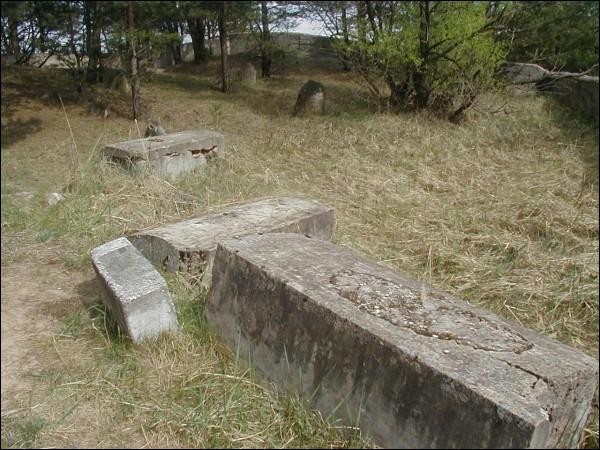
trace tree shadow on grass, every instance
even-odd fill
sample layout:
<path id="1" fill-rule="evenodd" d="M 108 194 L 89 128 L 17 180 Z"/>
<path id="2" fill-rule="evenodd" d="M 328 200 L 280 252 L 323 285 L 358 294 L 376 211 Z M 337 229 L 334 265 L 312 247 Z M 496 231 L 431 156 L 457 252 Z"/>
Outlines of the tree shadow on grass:
<path id="1" fill-rule="evenodd" d="M 85 107 L 89 114 L 103 116 L 111 114 L 122 117 L 131 117 L 130 96 L 109 89 L 105 84 L 84 85 L 82 89 L 78 89 L 78 84 L 67 69 L 55 68 L 41 68 L 18 66 L 2 67 L 1 99 L 2 115 L 2 147 L 9 145 L 23 138 L 28 134 L 40 131 L 42 123 L 40 119 L 23 120 L 14 118 L 15 114 L 29 102 L 34 101 L 50 108 L 61 108 L 65 106 L 79 105 Z M 104 74 L 107 80 L 114 74 L 108 69 Z M 142 104 L 143 110 L 147 109 L 147 105 Z"/>
<path id="2" fill-rule="evenodd" d="M 581 142 L 584 144 L 578 146 L 579 155 L 584 166 L 583 179 L 582 181 L 584 185 L 592 185 L 597 191 L 599 187 L 600 160 L 599 145 L 599 133 L 598 122 L 592 118 L 565 105 L 554 98 L 546 97 L 547 107 L 551 120 L 559 127 L 566 138 L 573 142 Z"/>
<path id="3" fill-rule="evenodd" d="M 147 82 L 150 86 L 154 84 L 179 89 L 194 95 L 201 94 L 210 98 L 234 105 L 246 107 L 259 115 L 274 117 L 289 116 L 291 120 L 299 88 L 310 79 L 323 82 L 326 90 L 326 116 L 338 116 L 364 118 L 376 112 L 376 106 L 367 99 L 369 93 L 348 82 L 331 81 L 332 74 L 341 74 L 345 77 L 350 76 L 339 67 L 307 60 L 293 68 L 286 66 L 281 74 L 275 74 L 267 80 L 260 79 L 260 64 L 247 53 L 230 58 L 230 74 L 232 81 L 232 92 L 225 94 L 220 91 L 220 75 L 218 61 L 214 60 L 199 65 L 189 63 L 167 68 L 164 72 L 156 74 Z M 237 82 L 236 75 L 242 63 L 252 62 L 257 71 L 257 80 L 255 84 L 248 85 Z"/>
<path id="4" fill-rule="evenodd" d="M 11 145 L 41 130 L 42 126 L 42 120 L 36 117 L 27 119 L 13 118 L 9 118 L 6 120 L 2 120 L 1 127 L 1 148 Z"/>
<path id="5" fill-rule="evenodd" d="M 233 92 L 229 94 L 224 94 L 218 99 L 233 105 L 241 105 L 251 110 L 258 115 L 268 116 L 274 118 L 287 117 L 291 120 L 295 119 L 293 113 L 299 90 L 305 82 L 312 78 L 318 81 L 323 78 L 316 76 L 307 75 L 293 78 L 283 77 L 274 77 L 268 80 L 258 80 L 256 84 L 252 86 L 234 85 Z M 325 91 L 325 113 L 323 117 L 340 117 L 358 119 L 363 119 L 369 117 L 376 112 L 375 105 L 366 100 L 366 92 L 358 92 L 350 84 L 332 83 L 327 80 L 323 80 Z"/>

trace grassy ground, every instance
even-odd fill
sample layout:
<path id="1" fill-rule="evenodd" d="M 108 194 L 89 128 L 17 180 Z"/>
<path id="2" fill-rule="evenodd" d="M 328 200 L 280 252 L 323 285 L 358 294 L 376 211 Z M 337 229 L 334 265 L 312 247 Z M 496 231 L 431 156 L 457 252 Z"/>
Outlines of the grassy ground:
<path id="1" fill-rule="evenodd" d="M 58 446 L 331 447 L 368 445 L 356 430 L 343 430 L 302 406 L 298 399 L 282 397 L 256 383 L 256 377 L 240 369 L 231 353 L 206 332 L 201 319 L 203 296 L 182 276 L 167 276 L 185 332 L 141 346 L 132 346 L 118 336 L 101 310 L 89 315 L 84 306 L 97 299 L 89 257 L 90 249 L 106 241 L 154 225 L 190 217 L 233 203 L 282 194 L 307 195 L 335 207 L 338 220 L 333 240 L 357 252 L 598 357 L 598 194 L 597 137 L 589 127 L 574 120 L 545 99 L 527 95 L 487 95 L 465 125 L 459 127 L 423 114 L 394 115 L 376 112 L 350 74 L 295 70 L 226 96 L 214 89 L 215 69 L 189 66 L 173 73 L 162 73 L 142 86 L 147 116 L 160 117 L 167 132 L 205 127 L 225 134 L 227 158 L 210 165 L 205 172 L 169 182 L 153 177 L 130 175 L 98 158 L 103 144 L 139 136 L 136 125 L 116 113 L 125 111 L 126 99 L 109 96 L 114 111 L 106 118 L 88 113 L 86 104 L 78 103 L 66 75 L 35 70 L 2 70 L 2 275 L 27 263 L 43 272 L 57 264 L 67 280 L 78 280 L 77 301 L 61 311 L 50 335 L 37 343 L 44 354 L 40 368 L 24 375 L 29 387 L 2 402 L 2 446 Z M 311 77 L 326 84 L 329 111 L 325 117 L 290 118 L 298 87 Z M 582 446 L 598 447 L 598 408 L 596 403 Z M 46 193 L 64 191 L 66 200 L 49 209 L 45 204 Z M 21 192 L 32 192 L 34 197 L 28 201 Z"/>

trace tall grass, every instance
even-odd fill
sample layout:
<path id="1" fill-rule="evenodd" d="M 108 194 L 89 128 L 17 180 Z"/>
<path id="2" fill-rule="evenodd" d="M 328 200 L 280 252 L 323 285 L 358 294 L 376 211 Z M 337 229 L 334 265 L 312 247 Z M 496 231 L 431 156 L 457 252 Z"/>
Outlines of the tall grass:
<path id="1" fill-rule="evenodd" d="M 458 127 L 420 113 L 395 115 L 373 112 L 362 89 L 346 74 L 294 72 L 226 95 L 210 88 L 210 68 L 206 74 L 161 73 L 141 91 L 154 117 L 160 117 L 167 131 L 207 127 L 225 134 L 227 159 L 210 162 L 205 171 L 169 181 L 146 174 L 132 174 L 101 159 L 98 150 L 106 143 L 137 137 L 136 125 L 119 118 L 104 119 L 83 114 L 78 105 L 64 104 L 73 133 L 72 137 L 59 104 L 17 108 L 16 118 L 38 117 L 43 128 L 2 149 L 2 197 L 3 245 L 10 246 L 18 237 L 61 246 L 66 268 L 92 276 L 88 256 L 93 247 L 121 235 L 214 210 L 232 203 L 285 194 L 310 196 L 336 208 L 337 222 L 333 240 L 388 266 L 424 280 L 452 294 L 598 357 L 598 224 L 597 143 L 594 131 L 577 122 L 565 122 L 547 100 L 531 96 L 488 95 L 465 125 Z M 188 279 L 170 276 L 167 281 L 176 298 L 183 333 L 135 347 L 107 331 L 110 327 L 74 310 L 53 344 L 66 363 L 48 371 L 47 381 L 34 392 L 43 406 L 2 424 L 3 444 L 70 445 L 293 447 L 365 445 L 355 431 L 349 435 L 303 407 L 299 399 L 282 398 L 236 365 L 235 357 L 206 331 L 202 321 L 203 294 Z M 321 80 L 327 89 L 328 113 L 323 117 L 291 118 L 297 89 L 309 77 Z M 583 445 L 598 446 L 597 403 Z M 50 209 L 45 204 L 45 192 L 65 190 L 66 199 Z M 34 432 L 20 432 L 39 417 L 45 424 Z M 36 192 L 29 202 L 14 195 L 23 189 Z M 485 112 L 491 104 L 505 104 L 500 113 Z M 76 141 L 80 163 L 73 164 L 72 141 Z M 91 428 L 87 441 L 75 432 Z M 3 265 L 19 262 L 3 255 Z"/>

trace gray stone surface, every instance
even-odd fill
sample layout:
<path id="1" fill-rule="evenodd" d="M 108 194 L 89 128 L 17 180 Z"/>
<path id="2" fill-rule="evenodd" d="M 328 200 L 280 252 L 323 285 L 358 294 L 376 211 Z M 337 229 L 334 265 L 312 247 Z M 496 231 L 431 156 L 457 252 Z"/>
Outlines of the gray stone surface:
<path id="1" fill-rule="evenodd" d="M 60 193 L 54 192 L 47 195 L 47 202 L 48 206 L 53 206 L 58 203 L 64 200 L 64 196 Z"/>
<path id="2" fill-rule="evenodd" d="M 325 90 L 322 84 L 313 80 L 308 80 L 301 88 L 298 94 L 294 110 L 294 116 L 310 113 L 319 114 L 323 114 L 325 111 Z"/>
<path id="3" fill-rule="evenodd" d="M 309 199 L 290 197 L 282 197 L 257 201 L 229 207 L 215 213 L 176 223 L 162 226 L 130 236 L 130 240 L 149 260 L 169 271 L 181 270 L 203 275 L 202 280 L 204 285 L 210 285 L 212 261 L 219 240 L 255 233 L 261 233 L 281 231 L 308 234 L 317 238 L 327 240 L 331 238 L 335 221 L 335 214 L 333 208 L 323 205 L 316 201 Z"/>
<path id="4" fill-rule="evenodd" d="M 540 81 L 546 77 L 550 72 L 538 65 L 527 63 L 506 63 L 503 69 L 505 75 L 510 82 L 515 83 L 528 83 Z"/>
<path id="5" fill-rule="evenodd" d="M 380 446 L 399 448 L 510 448 L 575 446 L 583 428 L 598 381 L 598 361 L 567 346 L 540 335 L 359 256 L 337 245 L 297 235 L 277 233 L 244 237 L 220 242 L 213 265 L 213 284 L 204 313 L 210 327 L 245 360 L 249 359 L 259 372 L 283 390 L 300 391 L 326 416 L 341 404 L 335 415 L 347 424 L 360 419 L 360 428 Z"/>
<path id="6" fill-rule="evenodd" d="M 108 158 L 119 160 L 127 164 L 132 164 L 138 168 L 149 167 L 161 176 L 177 176 L 202 167 L 206 164 L 207 160 L 213 157 L 224 158 L 224 138 L 221 134 L 207 130 L 191 130 L 128 141 L 107 145 L 102 152 Z"/>
<path id="7" fill-rule="evenodd" d="M 253 85 L 256 84 L 257 76 L 257 71 L 252 63 L 247 62 L 242 64 L 237 74 L 238 80 L 243 84 Z"/>
<path id="8" fill-rule="evenodd" d="M 167 134 L 164 128 L 162 127 L 160 119 L 154 119 L 156 120 L 151 120 L 148 124 L 144 135 L 145 137 L 162 136 Z"/>
<path id="9" fill-rule="evenodd" d="M 112 79 L 109 85 L 109 89 L 113 90 L 125 95 L 131 94 L 131 89 L 129 81 L 126 75 L 122 72 L 118 72 Z"/>
<path id="10" fill-rule="evenodd" d="M 538 90 L 550 94 L 564 104 L 592 119 L 598 124 L 600 107 L 599 98 L 599 77 L 566 72 L 555 72 L 547 70 L 535 64 L 521 63 L 507 63 L 504 68 L 505 75 L 510 82 L 515 84 L 536 83 Z"/>
<path id="11" fill-rule="evenodd" d="M 98 279 L 104 290 L 102 297 L 105 305 L 114 319 L 125 333 L 135 342 L 148 337 L 156 336 L 163 332 L 175 331 L 179 328 L 174 306 L 166 284 L 163 278 L 146 258 L 125 238 L 119 238 L 95 248 L 92 252 L 92 262 Z"/>

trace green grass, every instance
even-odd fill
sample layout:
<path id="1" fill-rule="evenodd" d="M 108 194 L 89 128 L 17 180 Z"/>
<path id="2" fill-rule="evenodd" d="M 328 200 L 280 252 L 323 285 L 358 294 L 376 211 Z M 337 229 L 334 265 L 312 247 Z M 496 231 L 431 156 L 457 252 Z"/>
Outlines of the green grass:
<path id="1" fill-rule="evenodd" d="M 20 239 L 30 239 L 60 249 L 59 259 L 66 271 L 92 274 L 88 251 L 101 243 L 145 228 L 199 215 L 232 203 L 277 195 L 306 195 L 335 207 L 337 219 L 334 241 L 361 254 L 597 357 L 598 353 L 598 218 L 597 135 L 588 125 L 560 116 L 546 99 L 526 96 L 508 97 L 497 93 L 484 97 L 465 125 L 458 127 L 425 114 L 378 114 L 349 74 L 295 72 L 225 95 L 212 88 L 213 67 L 201 73 L 165 73 L 144 84 L 142 93 L 153 117 L 160 117 L 168 132 L 200 127 L 221 131 L 226 137 L 226 159 L 209 164 L 205 171 L 172 181 L 130 173 L 99 158 L 99 150 L 103 144 L 138 137 L 137 126 L 126 119 L 111 116 L 106 120 L 87 114 L 80 104 L 65 103 L 77 148 L 76 154 L 62 108 L 52 103 L 36 103 L 19 84 L 19 71 L 7 72 L 3 93 L 19 92 L 10 105 L 11 119 L 40 123 L 38 131 L 11 135 L 11 144 L 2 146 L 2 246 L 16 246 Z M 24 424 L 38 416 L 45 424 L 34 435 L 6 421 L 14 447 L 30 441 L 37 445 L 243 447 L 344 447 L 365 445 L 355 430 L 340 429 L 306 408 L 299 399 L 277 394 L 273 387 L 259 385 L 257 376 L 237 363 L 235 355 L 207 330 L 203 320 L 205 293 L 182 275 L 165 274 L 183 332 L 135 346 L 121 336 L 104 311 L 72 311 L 49 344 L 49 353 L 61 355 L 47 373 L 50 383 L 38 385 L 32 395 L 41 406 L 17 419 Z M 296 118 L 290 117 L 298 87 L 309 77 L 323 81 L 328 93 L 328 113 L 322 117 Z M 583 446 L 598 446 L 598 410 L 596 403 Z M 65 192 L 65 200 L 48 209 L 44 195 L 56 191 Z M 32 256 L 3 252 L 3 267 Z M 27 71 L 27 77 L 42 85 L 45 71 Z M 19 198 L 15 193 L 27 190 L 36 194 L 30 201 Z M 75 404 L 68 427 L 61 419 Z M 500 103 L 507 103 L 501 113 L 487 113 Z"/>
<path id="2" fill-rule="evenodd" d="M 38 437 L 46 425 L 46 421 L 44 418 L 33 415 L 24 419 L 16 418 L 8 418 L 2 420 L 2 448 L 32 448 L 36 443 Z"/>

